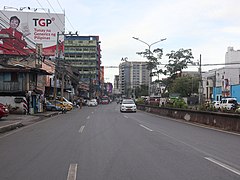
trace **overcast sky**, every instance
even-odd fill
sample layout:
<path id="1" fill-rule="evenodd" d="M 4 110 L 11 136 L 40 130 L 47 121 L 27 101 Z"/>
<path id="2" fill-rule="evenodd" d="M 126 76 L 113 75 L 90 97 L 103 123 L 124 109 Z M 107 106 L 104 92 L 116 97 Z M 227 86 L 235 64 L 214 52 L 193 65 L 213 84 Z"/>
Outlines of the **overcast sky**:
<path id="1" fill-rule="evenodd" d="M 240 0 L 97 0 L 2 0 L 0 1 L 1 11 L 5 6 L 18 8 L 27 6 L 33 8 L 44 8 L 49 9 L 51 13 L 60 13 L 65 12 L 65 16 L 66 32 L 71 31 L 73 32 L 78 31 L 80 35 L 100 35 L 102 54 L 102 65 L 107 66 L 118 66 L 122 57 L 127 57 L 129 61 L 142 61 L 145 59 L 135 53 L 147 49 L 147 45 L 131 38 L 134 36 L 150 44 L 164 38 L 168 39 L 152 46 L 152 49 L 159 48 L 163 48 L 164 55 L 162 60 L 163 64 L 167 62 L 166 54 L 173 50 L 176 51 L 181 48 L 192 49 L 195 62 L 198 60 L 201 53 L 203 64 L 216 63 L 224 63 L 227 47 L 232 46 L 236 50 L 240 49 Z M 105 80 L 112 82 L 115 74 L 118 74 L 118 69 L 105 68 Z M 205 67 L 211 69 L 217 66 Z M 38 12 L 44 12 L 42 9 Z"/>

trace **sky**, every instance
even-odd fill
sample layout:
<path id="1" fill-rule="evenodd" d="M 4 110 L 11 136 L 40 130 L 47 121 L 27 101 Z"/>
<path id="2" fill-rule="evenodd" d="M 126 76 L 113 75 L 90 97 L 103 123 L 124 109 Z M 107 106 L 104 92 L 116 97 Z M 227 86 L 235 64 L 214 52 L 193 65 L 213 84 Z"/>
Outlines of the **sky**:
<path id="1" fill-rule="evenodd" d="M 100 0 L 20 0 L 0 0 L 0 9 L 3 10 L 4 6 L 18 8 L 22 7 L 39 8 L 39 12 L 45 12 L 40 8 L 50 10 L 51 13 L 65 13 L 65 26 L 66 32 L 73 32 L 78 31 L 78 35 L 99 35 L 101 43 L 102 66 L 117 66 L 121 63 L 121 59 L 127 57 L 129 61 L 145 61 L 147 60 L 135 53 L 143 51 L 149 47 L 145 44 L 132 38 L 136 37 L 149 44 L 151 44 L 164 38 L 168 38 L 167 39 L 151 46 L 151 50 L 158 48 L 163 48 L 163 58 L 159 61 L 165 65 L 168 61 L 166 54 L 172 51 L 176 51 L 182 48 L 187 49 L 191 49 L 194 57 L 194 61 L 199 61 L 201 55 L 202 64 L 221 63 L 225 63 L 225 55 L 228 47 L 234 47 L 234 51 L 240 49 L 240 13 L 239 9 L 240 5 L 240 0 Z M 118 72 L 118 68 L 105 68 L 105 81 L 113 83 L 114 77 Z M 219 66 L 203 66 L 203 71 L 216 68 Z M 188 70 L 197 70 L 197 67 L 193 68 Z"/>

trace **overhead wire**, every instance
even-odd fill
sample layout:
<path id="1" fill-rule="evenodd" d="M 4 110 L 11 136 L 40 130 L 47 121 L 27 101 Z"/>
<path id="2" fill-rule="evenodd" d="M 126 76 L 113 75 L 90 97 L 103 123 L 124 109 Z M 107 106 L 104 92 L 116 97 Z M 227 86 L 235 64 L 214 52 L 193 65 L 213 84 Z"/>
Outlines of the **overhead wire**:
<path id="1" fill-rule="evenodd" d="M 44 9 L 46 8 L 43 8 L 42 4 L 38 1 L 40 0 L 36 0 L 39 5 L 40 7 L 41 5 L 41 7 L 45 12 L 48 16 L 50 18 L 51 18 L 50 14 Z M 55 22 L 54 20 L 53 22 L 56 26 L 58 28 L 59 32 L 62 32 L 62 30 Z M 63 25 L 64 25 L 64 24 L 63 23 Z"/>
<path id="2" fill-rule="evenodd" d="M 64 13 L 67 20 L 70 25 L 75 32 L 75 29 L 72 24 L 68 18 L 68 16 Z M 62 11 L 65 12 L 61 5 L 60 4 L 58 0 L 57 1 L 57 2 Z"/>
<path id="3" fill-rule="evenodd" d="M 49 1 L 50 0 L 47 0 L 48 3 L 53 11 L 53 13 L 54 11 L 56 15 L 61 23 L 62 23 L 63 27 L 65 27 L 65 23 L 63 22 L 62 21 L 58 14 L 57 12 L 56 14 L 56 12 L 52 5 Z"/>

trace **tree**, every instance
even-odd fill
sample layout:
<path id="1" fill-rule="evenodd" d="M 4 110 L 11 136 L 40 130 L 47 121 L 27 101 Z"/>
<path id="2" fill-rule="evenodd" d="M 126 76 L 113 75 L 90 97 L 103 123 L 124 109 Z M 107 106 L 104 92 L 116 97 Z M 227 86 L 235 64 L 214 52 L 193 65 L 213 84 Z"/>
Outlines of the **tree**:
<path id="1" fill-rule="evenodd" d="M 195 77 L 186 76 L 182 77 L 179 77 L 175 79 L 169 87 L 169 92 L 172 93 L 181 93 L 179 94 L 183 97 L 189 97 L 192 95 L 190 94 L 198 93 L 198 86 L 199 78 Z"/>
<path id="2" fill-rule="evenodd" d="M 150 49 L 147 49 L 143 52 L 137 52 L 138 55 L 142 55 L 142 56 L 147 58 L 148 59 L 147 64 L 147 69 L 152 73 L 149 75 L 154 76 L 156 75 L 158 71 L 157 69 L 157 65 L 161 64 L 159 63 L 161 62 L 157 61 L 161 59 L 163 54 L 163 50 L 159 48 L 155 49 L 154 49 L 152 53 Z M 153 71 L 154 70 L 156 71 Z"/>
<path id="3" fill-rule="evenodd" d="M 144 85 L 141 85 L 139 88 L 139 86 L 135 88 L 135 93 L 136 97 L 147 96 L 148 94 L 148 86 Z"/>
<path id="4" fill-rule="evenodd" d="M 177 77 L 181 77 L 182 73 L 182 70 L 187 68 L 189 64 L 192 64 L 193 62 L 191 59 L 195 58 L 192 55 L 191 49 L 184 49 L 182 48 L 177 51 L 170 51 L 172 52 L 166 55 L 169 59 L 168 64 L 165 65 L 165 70 L 161 69 L 156 72 L 162 74 L 169 76 L 168 78 L 162 80 L 161 83 L 165 85 L 165 91 L 171 92 L 168 90 L 170 90 L 169 88 L 173 82 Z"/>
<path id="5" fill-rule="evenodd" d="M 176 51 L 170 51 L 172 52 L 166 55 L 167 57 L 168 55 L 169 60 L 167 65 L 165 65 L 166 70 L 164 70 L 160 69 L 159 72 L 165 75 L 169 75 L 170 77 L 170 78 L 174 79 L 179 76 L 181 77 L 182 70 L 187 68 L 188 64 L 192 64 L 194 62 L 190 59 L 194 59 L 193 58 L 192 54 L 191 49 L 179 49 L 179 50 L 175 52 Z"/>

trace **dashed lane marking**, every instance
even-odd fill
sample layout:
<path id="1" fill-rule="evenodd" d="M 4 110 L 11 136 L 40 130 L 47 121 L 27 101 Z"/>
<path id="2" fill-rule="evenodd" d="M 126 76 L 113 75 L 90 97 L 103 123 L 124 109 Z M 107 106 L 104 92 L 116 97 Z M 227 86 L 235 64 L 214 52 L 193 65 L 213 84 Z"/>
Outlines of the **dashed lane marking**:
<path id="1" fill-rule="evenodd" d="M 76 180 L 77 170 L 77 164 L 70 164 L 70 165 L 68 173 L 67 180 Z"/>
<path id="2" fill-rule="evenodd" d="M 152 132 L 153 130 L 141 124 L 139 125 L 147 130 Z"/>
<path id="3" fill-rule="evenodd" d="M 85 127 L 86 126 L 81 126 L 80 130 L 79 128 L 79 133 L 82 133 Z"/>

